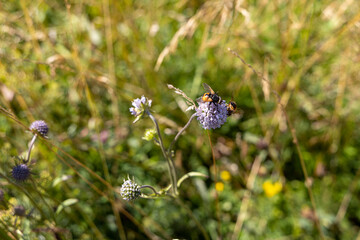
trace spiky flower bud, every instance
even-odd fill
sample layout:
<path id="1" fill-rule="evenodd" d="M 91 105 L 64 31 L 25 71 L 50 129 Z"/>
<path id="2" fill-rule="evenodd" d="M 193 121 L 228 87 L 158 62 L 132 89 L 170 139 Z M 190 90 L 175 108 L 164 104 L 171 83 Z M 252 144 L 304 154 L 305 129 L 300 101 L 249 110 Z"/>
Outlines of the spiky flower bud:
<path id="1" fill-rule="evenodd" d="M 139 186 L 133 181 L 129 179 L 127 180 L 125 182 L 125 179 L 120 189 L 120 194 L 124 200 L 129 201 L 134 200 L 140 197 L 141 193 Z"/>
<path id="2" fill-rule="evenodd" d="M 16 181 L 21 182 L 25 181 L 26 180 L 30 177 L 31 173 L 31 171 L 27 164 L 21 163 L 23 164 L 18 164 L 14 166 L 11 172 L 12 176 Z"/>
<path id="3" fill-rule="evenodd" d="M 38 132 L 38 133 L 44 137 L 46 137 L 49 129 L 48 126 L 45 121 L 41 120 L 36 120 L 38 121 L 34 121 L 30 126 L 30 130 Z"/>
<path id="4" fill-rule="evenodd" d="M 14 214 L 15 216 L 19 216 L 22 217 L 26 215 L 26 208 L 25 210 L 24 206 L 20 205 L 16 206 L 14 208 Z"/>
<path id="5" fill-rule="evenodd" d="M 220 103 L 215 104 L 211 102 L 199 102 L 199 106 L 196 110 L 196 113 L 197 119 L 200 123 L 204 129 L 215 129 L 220 127 L 226 122 L 227 116 L 227 108 L 226 103 L 223 99 Z"/>
<path id="6" fill-rule="evenodd" d="M 143 95 L 140 99 L 138 98 L 132 101 L 132 103 L 133 107 L 129 108 L 131 114 L 135 116 L 136 118 L 133 123 L 137 122 L 143 115 L 145 110 L 151 107 L 152 100 L 148 99 L 144 96 Z"/>

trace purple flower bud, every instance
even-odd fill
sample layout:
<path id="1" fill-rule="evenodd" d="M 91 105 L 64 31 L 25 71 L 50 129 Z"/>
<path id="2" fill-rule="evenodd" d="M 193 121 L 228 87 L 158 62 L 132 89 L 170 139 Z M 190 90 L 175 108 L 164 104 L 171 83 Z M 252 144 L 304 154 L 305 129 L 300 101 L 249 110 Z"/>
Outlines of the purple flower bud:
<path id="1" fill-rule="evenodd" d="M 19 164 L 14 166 L 11 172 L 12 176 L 16 181 L 21 182 L 25 181 L 26 180 L 30 177 L 31 173 L 31 171 L 29 167 L 25 164 Z"/>
<path id="2" fill-rule="evenodd" d="M 196 110 L 196 113 L 197 119 L 200 123 L 204 129 L 215 129 L 220 127 L 226 122 L 227 116 L 227 108 L 226 103 L 224 100 L 220 103 L 204 102 L 199 102 L 199 106 Z"/>
<path id="3" fill-rule="evenodd" d="M 49 129 L 48 126 L 45 121 L 41 120 L 36 120 L 38 121 L 34 121 L 30 126 L 30 130 L 38 132 L 38 133 L 44 137 L 46 137 Z"/>
<path id="4" fill-rule="evenodd" d="M 14 214 L 15 216 L 19 216 L 21 217 L 25 216 L 26 212 L 26 208 L 25 210 L 24 206 L 20 205 L 16 206 L 14 208 Z"/>

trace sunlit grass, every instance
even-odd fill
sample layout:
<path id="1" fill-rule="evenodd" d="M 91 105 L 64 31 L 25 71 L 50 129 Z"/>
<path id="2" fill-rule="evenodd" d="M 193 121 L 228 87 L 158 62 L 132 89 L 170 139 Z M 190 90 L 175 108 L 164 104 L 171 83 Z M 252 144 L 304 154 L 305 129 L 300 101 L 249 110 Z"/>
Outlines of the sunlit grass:
<path id="1" fill-rule="evenodd" d="M 36 239 L 42 236 L 46 239 L 147 239 L 151 238 L 220 239 L 318 239 L 323 234 L 326 239 L 354 239 L 359 236 L 360 202 L 357 185 L 360 174 L 358 160 L 360 137 L 357 127 L 360 122 L 359 86 L 360 56 L 359 38 L 360 4 L 356 1 L 205 1 L 95 1 L 3 1 L 0 10 L 0 91 L 1 113 L 0 117 L 1 189 L 5 192 L 0 208 L 0 239 Z M 167 188 L 170 183 L 166 162 L 160 148 L 152 142 L 142 139 L 146 130 L 154 127 L 149 117 L 133 124 L 134 118 L 129 111 L 132 100 L 143 95 L 152 100 L 152 113 L 158 122 L 164 144 L 172 155 L 178 178 L 189 172 L 203 173 L 211 178 L 191 178 L 183 181 L 177 198 L 138 199 L 132 202 L 122 201 L 117 189 L 129 175 L 141 185 L 152 185 L 158 190 Z M 171 142 L 193 114 L 187 107 L 185 99 L 167 88 L 167 83 L 177 87 L 194 100 L 203 94 L 201 82 L 206 82 L 227 102 L 232 99 L 238 104 L 239 112 L 230 117 L 222 127 L 207 133 L 194 118 L 176 142 Z M 15 156 L 26 156 L 32 135 L 28 128 L 32 121 L 44 119 L 50 128 L 49 139 L 38 138 L 32 151 L 32 181 L 18 183 L 10 177 Z M 29 216 L 17 217 L 11 213 L 16 205 L 23 205 Z M 275 185 L 265 184 L 269 180 L 282 186 L 274 190 Z"/>

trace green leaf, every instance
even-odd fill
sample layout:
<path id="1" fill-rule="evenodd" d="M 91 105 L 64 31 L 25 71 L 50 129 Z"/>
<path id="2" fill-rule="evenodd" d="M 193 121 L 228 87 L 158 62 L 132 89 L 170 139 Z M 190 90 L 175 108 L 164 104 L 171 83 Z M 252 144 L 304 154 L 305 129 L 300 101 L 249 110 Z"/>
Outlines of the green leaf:
<path id="1" fill-rule="evenodd" d="M 78 199 L 73 198 L 69 198 L 71 199 L 68 199 L 62 202 L 59 206 L 56 211 L 56 214 L 59 214 L 64 208 L 74 204 L 78 202 Z"/>
<path id="2" fill-rule="evenodd" d="M 55 180 L 53 182 L 52 186 L 54 187 L 60 183 L 64 181 L 66 181 L 72 177 L 69 175 L 62 175 L 62 176 L 55 178 Z"/>
<path id="3" fill-rule="evenodd" d="M 187 178 L 194 177 L 201 177 L 208 178 L 208 176 L 202 173 L 198 172 L 190 172 L 186 174 L 179 179 L 177 183 L 178 188 L 180 188 L 181 185 L 183 181 L 187 179 Z"/>

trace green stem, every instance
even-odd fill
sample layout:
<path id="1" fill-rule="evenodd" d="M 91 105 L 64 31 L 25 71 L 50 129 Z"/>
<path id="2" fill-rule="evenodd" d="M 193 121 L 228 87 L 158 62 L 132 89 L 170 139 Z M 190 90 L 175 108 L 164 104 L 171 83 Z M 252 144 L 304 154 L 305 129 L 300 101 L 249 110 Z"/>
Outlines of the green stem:
<path id="1" fill-rule="evenodd" d="M 174 200 L 178 203 L 180 207 L 182 207 L 193 220 L 202 233 L 205 240 L 209 240 L 210 238 L 204 227 L 201 222 L 197 219 L 189 207 L 184 203 L 183 203 L 181 199 L 178 198 Z"/>
<path id="2" fill-rule="evenodd" d="M 285 117 L 287 123 L 289 127 L 291 135 L 292 135 L 293 142 L 295 145 L 299 158 L 302 170 L 303 173 L 305 178 L 305 182 L 304 183 L 309 195 L 314 214 L 314 221 L 317 228 L 319 232 L 320 238 L 320 239 L 324 240 L 325 238 L 322 229 L 319 217 L 318 217 L 316 205 L 315 201 L 311 187 L 310 180 L 308 174 L 303 156 L 300 147 L 296 134 L 296 131 L 292 124 L 288 115 L 284 107 L 281 103 L 281 100 L 276 91 L 275 94 L 277 96 L 278 104 Z"/>
<path id="3" fill-rule="evenodd" d="M 177 185 L 179 189 L 180 187 L 182 183 L 182 182 L 191 177 L 201 177 L 208 178 L 208 176 L 202 173 L 196 172 L 190 172 L 186 174 L 179 179 Z"/>
<path id="4" fill-rule="evenodd" d="M 43 219 L 48 219 L 46 215 L 35 200 L 25 188 L 18 184 L 10 180 L 7 176 L 0 172 L 0 177 L 1 177 L 5 179 L 11 184 L 18 189 L 24 193 L 32 203 L 37 210 L 38 210 L 40 214 Z"/>
<path id="5" fill-rule="evenodd" d="M 178 139 L 181 134 L 187 129 L 193 119 L 196 115 L 196 113 L 195 113 L 190 117 L 189 121 L 186 124 L 178 133 L 175 137 L 173 141 L 171 143 L 168 149 L 168 154 L 169 156 L 172 149 L 173 146 Z"/>
<path id="6" fill-rule="evenodd" d="M 30 180 L 32 183 L 33 190 L 38 194 L 41 199 L 42 200 L 49 210 L 49 214 L 50 214 L 54 222 L 55 223 L 56 223 L 56 219 L 55 214 L 52 207 L 47 202 L 44 198 L 42 194 L 37 188 L 35 183 L 33 179 L 30 179 Z"/>
<path id="7" fill-rule="evenodd" d="M 156 189 L 149 185 L 143 185 L 138 188 L 142 189 L 145 188 L 149 188 L 156 194 L 154 195 L 159 195 L 159 193 L 155 190 Z"/>
<path id="8" fill-rule="evenodd" d="M 177 186 L 176 181 L 177 183 L 176 172 L 175 167 L 172 159 L 170 155 L 168 155 L 163 144 L 163 142 L 158 124 L 155 118 L 150 112 L 149 110 L 145 110 L 145 113 L 150 117 L 154 124 L 156 128 L 157 134 L 158 134 L 160 147 L 164 156 L 167 161 L 168 165 L 168 169 L 172 186 L 172 191 L 174 196 L 178 195 Z"/>
<path id="9" fill-rule="evenodd" d="M 27 156 L 25 163 L 29 162 L 32 148 L 33 148 L 33 146 L 37 137 L 37 134 L 35 134 L 32 139 L 29 145 Z"/>

